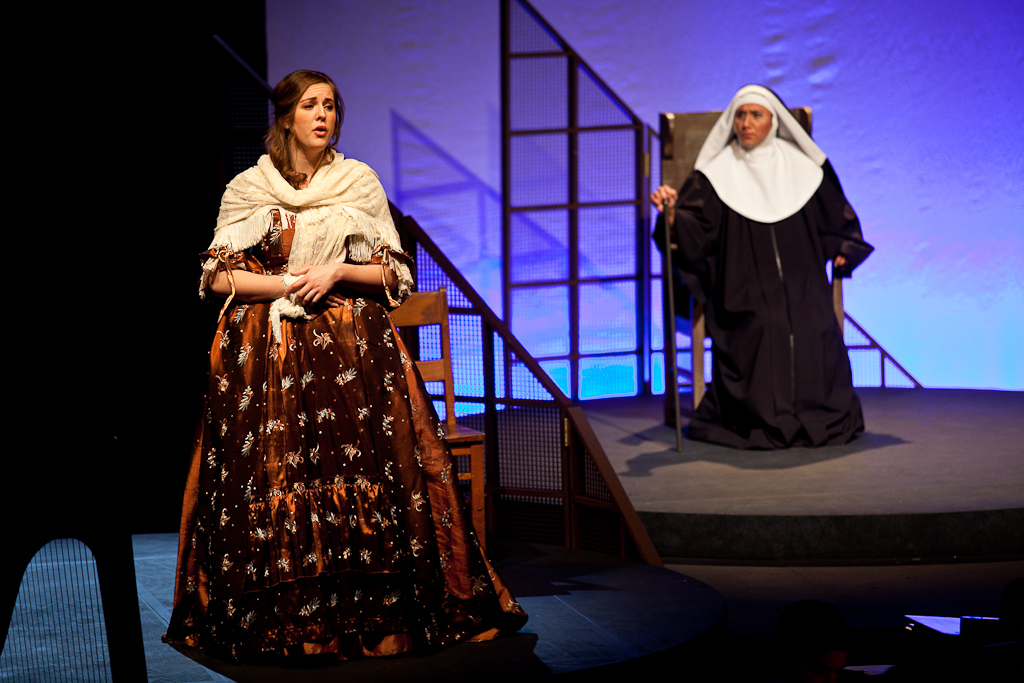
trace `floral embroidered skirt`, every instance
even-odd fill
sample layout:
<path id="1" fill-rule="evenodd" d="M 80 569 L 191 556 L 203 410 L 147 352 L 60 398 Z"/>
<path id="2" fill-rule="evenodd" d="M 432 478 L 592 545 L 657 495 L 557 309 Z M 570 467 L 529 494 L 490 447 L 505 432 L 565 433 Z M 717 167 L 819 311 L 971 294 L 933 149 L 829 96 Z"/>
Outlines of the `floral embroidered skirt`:
<path id="1" fill-rule="evenodd" d="M 371 298 L 355 298 L 302 320 L 284 319 L 280 344 L 273 343 L 268 304 L 239 304 L 227 309 L 212 342 L 206 413 L 195 446 L 184 500 L 173 615 L 164 641 L 204 648 L 223 656 L 242 658 L 263 654 L 321 654 L 344 658 L 384 655 L 516 631 L 527 617 L 483 556 L 464 510 L 450 451 L 444 442 L 433 406 L 384 308 Z"/>

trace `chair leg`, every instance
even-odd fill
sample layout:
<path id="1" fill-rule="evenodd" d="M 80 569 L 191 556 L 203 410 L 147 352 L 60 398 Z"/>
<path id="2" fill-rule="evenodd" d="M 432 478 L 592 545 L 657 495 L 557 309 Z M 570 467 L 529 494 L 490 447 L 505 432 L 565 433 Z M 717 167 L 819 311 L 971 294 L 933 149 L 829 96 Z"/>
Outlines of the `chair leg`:
<path id="1" fill-rule="evenodd" d="M 704 379 L 704 339 L 706 335 L 704 309 L 703 305 L 694 301 L 691 316 L 692 381 L 693 385 L 693 407 L 696 411 L 705 393 L 706 389 Z"/>

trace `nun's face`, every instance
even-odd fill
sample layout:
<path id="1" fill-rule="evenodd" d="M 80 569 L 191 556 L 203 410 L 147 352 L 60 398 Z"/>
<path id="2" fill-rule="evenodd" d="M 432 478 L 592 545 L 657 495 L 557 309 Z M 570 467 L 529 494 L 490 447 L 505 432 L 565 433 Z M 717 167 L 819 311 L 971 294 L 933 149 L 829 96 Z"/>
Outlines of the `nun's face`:
<path id="1" fill-rule="evenodd" d="M 768 109 L 758 104 L 748 103 L 737 108 L 734 121 L 734 130 L 738 140 L 744 148 L 751 149 L 762 143 L 772 129 L 772 114 Z"/>

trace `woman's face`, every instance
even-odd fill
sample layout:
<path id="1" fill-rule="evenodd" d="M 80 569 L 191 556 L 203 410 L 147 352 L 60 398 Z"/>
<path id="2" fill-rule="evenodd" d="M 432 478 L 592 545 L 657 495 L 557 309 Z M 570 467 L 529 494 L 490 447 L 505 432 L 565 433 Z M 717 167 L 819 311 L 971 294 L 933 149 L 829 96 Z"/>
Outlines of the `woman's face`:
<path id="1" fill-rule="evenodd" d="M 749 103 L 741 106 L 736 110 L 734 122 L 734 130 L 738 140 L 744 148 L 751 149 L 762 143 L 772 129 L 772 114 L 768 109 L 758 104 Z"/>
<path id="2" fill-rule="evenodd" d="M 285 124 L 285 128 L 290 131 L 292 140 L 298 150 L 311 160 L 319 156 L 326 149 L 335 130 L 337 115 L 336 104 L 332 87 L 325 83 L 318 83 L 308 87 L 301 97 L 295 109 L 290 123 Z"/>

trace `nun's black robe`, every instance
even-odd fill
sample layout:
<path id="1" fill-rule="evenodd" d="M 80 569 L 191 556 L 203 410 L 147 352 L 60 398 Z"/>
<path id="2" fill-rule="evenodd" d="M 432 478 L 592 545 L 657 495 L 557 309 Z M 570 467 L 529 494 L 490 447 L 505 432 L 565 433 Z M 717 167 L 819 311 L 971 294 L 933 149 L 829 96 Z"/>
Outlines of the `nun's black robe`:
<path id="1" fill-rule="evenodd" d="M 697 300 L 705 304 L 707 329 L 713 341 L 712 383 L 690 421 L 690 438 L 745 449 L 771 449 L 846 443 L 864 431 L 861 405 L 853 390 L 850 364 L 833 309 L 825 263 L 841 253 L 849 263 L 836 274 L 846 276 L 869 255 L 873 248 L 863 241 L 858 218 L 846 200 L 834 172 L 826 160 L 822 184 L 798 213 L 771 225 L 744 218 L 721 201 L 706 176 L 697 171 L 685 182 L 676 205 L 674 266 Z"/>

